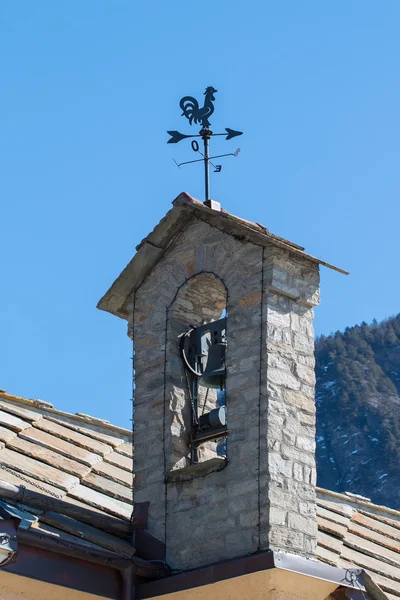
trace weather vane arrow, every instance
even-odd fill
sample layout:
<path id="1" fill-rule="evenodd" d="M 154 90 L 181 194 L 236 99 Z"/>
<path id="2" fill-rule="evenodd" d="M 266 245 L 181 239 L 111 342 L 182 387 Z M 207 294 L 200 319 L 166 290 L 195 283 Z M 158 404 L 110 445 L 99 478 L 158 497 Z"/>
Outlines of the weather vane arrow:
<path id="1" fill-rule="evenodd" d="M 230 156 L 236 157 L 240 151 L 240 147 L 234 152 L 209 157 L 209 144 L 211 137 L 224 136 L 227 141 L 243 134 L 242 132 L 229 128 L 225 128 L 225 133 L 213 133 L 210 128 L 211 124 L 209 120 L 214 111 L 215 93 L 218 91 L 210 85 L 204 93 L 205 99 L 203 107 L 200 107 L 196 99 L 190 96 L 186 96 L 180 100 L 180 107 L 182 111 L 182 115 L 188 119 L 191 126 L 193 123 L 201 125 L 201 129 L 197 135 L 185 134 L 175 130 L 166 132 L 171 136 L 167 143 L 174 144 L 186 139 L 191 138 L 202 138 L 204 145 L 204 154 L 200 151 L 198 142 L 193 139 L 191 145 L 193 150 L 201 155 L 201 159 L 176 163 L 178 167 L 189 164 L 203 162 L 205 170 L 205 201 L 210 203 L 210 186 L 209 165 L 211 164 L 214 168 L 214 172 L 220 172 L 223 166 L 213 164 L 210 160 Z"/>
<path id="2" fill-rule="evenodd" d="M 176 143 L 188 138 L 203 137 L 202 135 L 189 135 L 183 134 L 177 131 L 166 131 L 172 137 L 168 141 L 169 144 Z M 229 140 L 235 137 L 243 134 L 243 132 L 233 130 L 229 128 L 225 128 L 226 133 L 222 133 L 216 134 L 210 133 L 214 136 L 226 136 L 225 140 Z"/>

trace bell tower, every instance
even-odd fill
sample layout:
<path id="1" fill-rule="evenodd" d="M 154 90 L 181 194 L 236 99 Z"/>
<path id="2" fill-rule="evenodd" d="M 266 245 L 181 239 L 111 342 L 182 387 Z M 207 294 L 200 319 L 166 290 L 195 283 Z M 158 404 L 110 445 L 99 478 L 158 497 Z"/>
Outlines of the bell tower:
<path id="1" fill-rule="evenodd" d="M 173 207 L 137 248 L 137 253 L 97 306 L 128 321 L 134 345 L 134 501 L 150 501 L 148 532 L 166 544 L 167 563 L 175 569 L 187 569 L 271 548 L 311 557 L 316 545 L 317 524 L 315 513 L 315 431 L 313 307 L 319 304 L 319 264 L 344 272 L 305 253 L 303 248 L 274 235 L 260 225 L 240 219 L 222 210 L 215 201 L 209 207 L 183 193 L 173 203 Z"/>

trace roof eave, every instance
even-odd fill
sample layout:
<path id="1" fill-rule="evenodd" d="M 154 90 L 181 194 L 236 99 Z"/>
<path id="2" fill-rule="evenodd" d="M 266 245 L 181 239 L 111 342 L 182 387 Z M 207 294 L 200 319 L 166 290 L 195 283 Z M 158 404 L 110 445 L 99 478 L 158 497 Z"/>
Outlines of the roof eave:
<path id="1" fill-rule="evenodd" d="M 207 591 L 211 591 L 214 585 L 224 582 L 224 588 L 219 587 L 211 596 L 221 598 L 233 598 L 231 581 L 235 586 L 244 576 L 249 582 L 253 576 L 261 573 L 266 574 L 274 570 L 280 572 L 281 584 L 285 578 L 285 572 L 290 572 L 296 576 L 307 577 L 310 585 L 319 582 L 329 583 L 332 587 L 332 592 L 340 587 L 350 590 L 363 591 L 363 598 L 370 599 L 363 581 L 363 570 L 358 568 L 352 569 L 344 569 L 332 566 L 303 557 L 278 551 L 269 550 L 255 554 L 231 559 L 208 565 L 189 571 L 179 572 L 169 577 L 152 582 L 139 584 L 136 590 L 136 597 L 143 600 L 157 597 L 182 598 L 190 597 L 194 590 L 203 587 L 203 595 L 207 597 Z"/>

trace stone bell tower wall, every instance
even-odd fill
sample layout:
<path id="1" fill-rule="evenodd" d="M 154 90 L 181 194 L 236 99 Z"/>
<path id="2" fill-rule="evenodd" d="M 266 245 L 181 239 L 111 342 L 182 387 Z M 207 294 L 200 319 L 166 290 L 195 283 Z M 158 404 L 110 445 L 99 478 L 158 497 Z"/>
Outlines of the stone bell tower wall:
<path id="1" fill-rule="evenodd" d="M 247 242 L 193 217 L 136 291 L 133 306 L 133 332 L 135 349 L 134 460 L 136 501 L 150 501 L 149 532 L 166 543 L 168 563 L 174 568 L 185 569 L 270 548 L 310 555 L 316 540 L 314 439 L 315 431 L 312 307 L 318 303 L 318 265 L 272 245 L 263 246 Z M 178 350 L 178 336 L 191 326 L 219 318 L 225 305 L 227 309 L 227 374 L 226 389 L 229 435 L 226 467 L 221 470 L 185 481 L 171 481 L 170 472 L 176 473 L 188 464 L 189 446 L 190 400 L 184 371 Z"/>

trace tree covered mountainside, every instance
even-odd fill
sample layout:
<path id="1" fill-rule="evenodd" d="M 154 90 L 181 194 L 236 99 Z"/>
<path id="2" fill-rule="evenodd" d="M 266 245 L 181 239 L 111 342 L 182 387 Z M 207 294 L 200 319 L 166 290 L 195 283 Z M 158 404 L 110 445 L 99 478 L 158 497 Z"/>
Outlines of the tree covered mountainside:
<path id="1" fill-rule="evenodd" d="M 400 314 L 379 324 L 374 321 L 370 326 L 365 323 L 327 337 L 323 336 L 316 340 L 316 358 L 317 448 L 318 486 L 337 491 L 347 491 L 369 497 L 373 502 L 400 509 Z"/>

